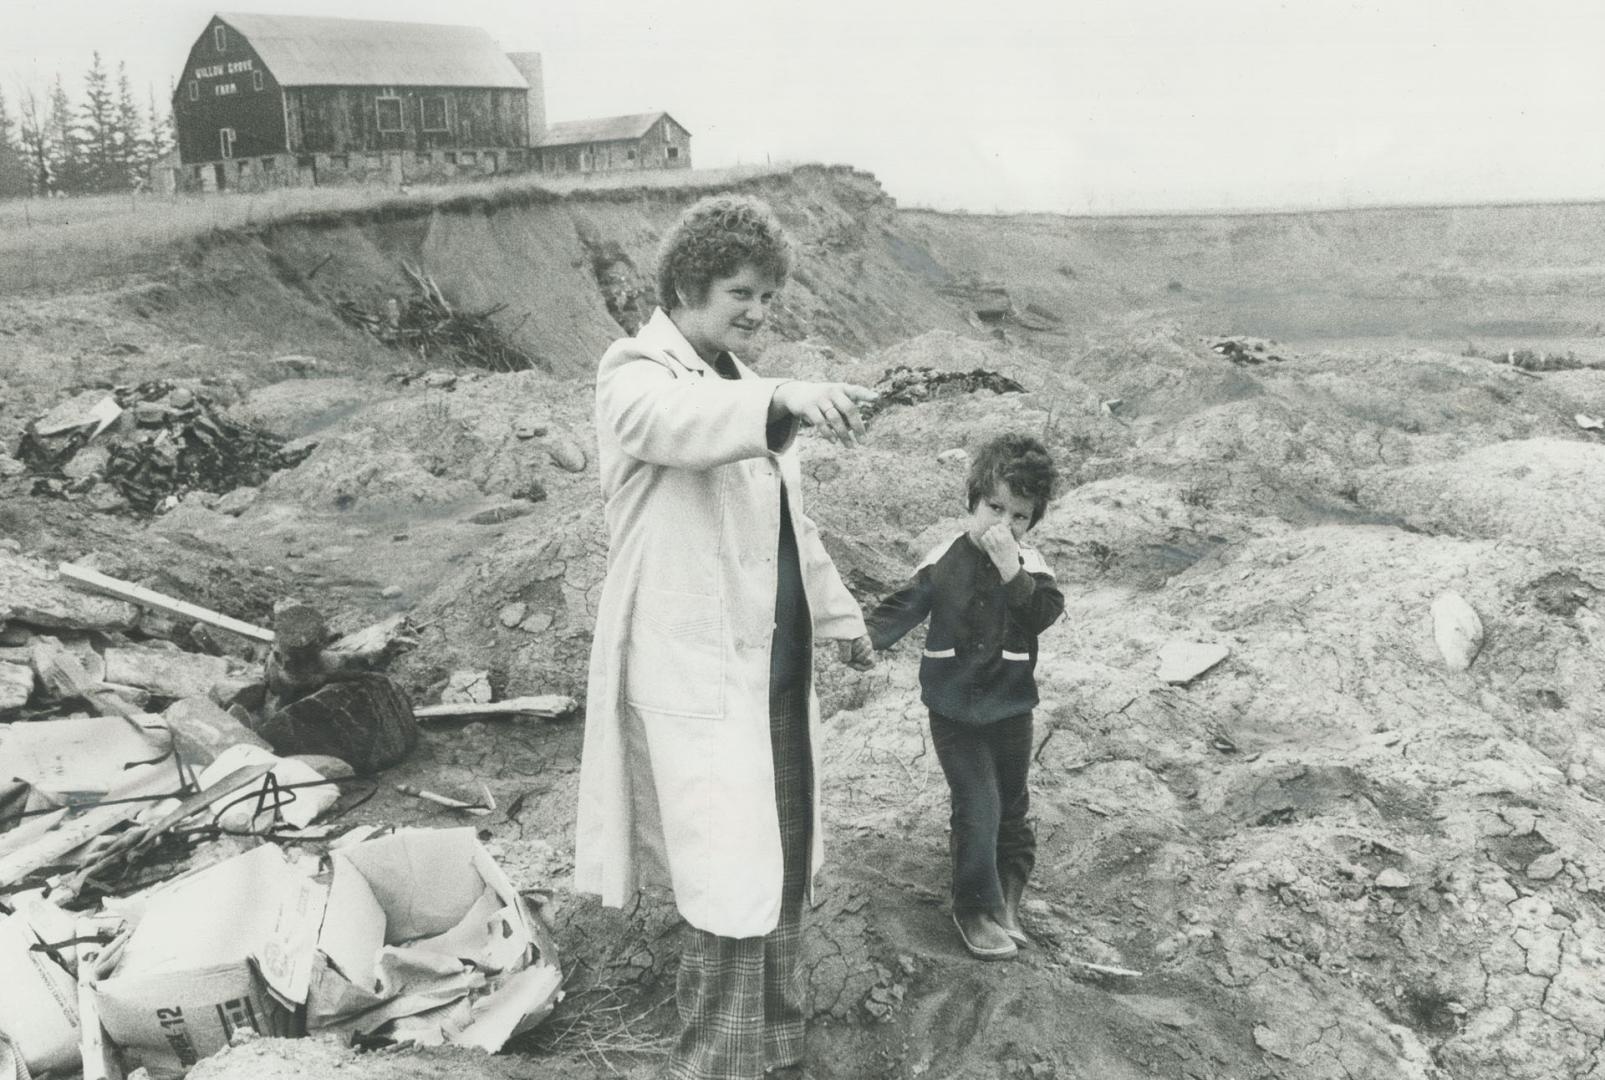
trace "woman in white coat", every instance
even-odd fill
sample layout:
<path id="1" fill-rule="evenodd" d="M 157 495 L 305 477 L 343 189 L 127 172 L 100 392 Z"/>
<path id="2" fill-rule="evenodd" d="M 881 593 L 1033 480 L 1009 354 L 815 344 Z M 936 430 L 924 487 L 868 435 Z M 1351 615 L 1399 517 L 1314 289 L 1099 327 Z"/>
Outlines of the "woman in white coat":
<path id="1" fill-rule="evenodd" d="M 636 335 L 609 348 L 598 370 L 596 420 L 610 549 L 591 659 L 576 841 L 576 886 L 620 907 L 644 884 L 669 884 L 686 925 L 676 994 L 683 1029 L 663 1075 L 678 1080 L 750 1080 L 800 1064 L 805 1014 L 800 934 L 801 909 L 822 855 L 815 747 L 820 719 L 811 680 L 813 639 L 839 639 L 844 660 L 862 668 L 874 662 L 862 617 L 802 510 L 800 472 L 793 445 L 800 423 L 850 446 L 864 432 L 858 406 L 875 395 L 861 386 L 760 378 L 734 355 L 748 347 L 791 268 L 791 244 L 769 208 L 751 197 L 717 196 L 692 206 L 664 240 L 658 271 L 660 308 Z"/>

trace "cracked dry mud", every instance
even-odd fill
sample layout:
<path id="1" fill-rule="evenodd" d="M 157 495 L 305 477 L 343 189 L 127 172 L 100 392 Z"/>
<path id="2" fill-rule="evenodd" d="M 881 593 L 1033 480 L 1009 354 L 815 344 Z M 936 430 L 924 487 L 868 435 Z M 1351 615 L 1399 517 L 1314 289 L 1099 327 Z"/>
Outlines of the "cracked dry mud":
<path id="1" fill-rule="evenodd" d="M 882 410 L 857 453 L 802 439 L 807 501 L 844 576 L 867 600 L 895 585 L 962 514 L 963 468 L 937 456 L 1013 428 L 1044 436 L 1073 479 L 1034 534 L 1069 598 L 1065 619 L 1043 637 L 1032 795 L 1041 849 L 1023 920 L 1036 942 L 1011 964 L 979 964 L 963 954 L 946 914 L 946 790 L 918 707 L 913 641 L 862 675 L 820 662 L 828 857 L 806 950 L 814 1005 L 810 1077 L 1281 1080 L 1605 1078 L 1605 736 L 1603 440 L 1572 418 L 1605 413 L 1605 370 L 1525 373 L 1460 352 L 1484 320 L 1529 319 L 1553 339 L 1518 344 L 1605 355 L 1594 330 L 1605 257 L 1605 208 L 1562 207 L 1197 219 L 987 219 L 896 210 L 870 178 L 843 170 L 803 170 L 752 184 L 781 210 L 803 251 L 760 365 L 766 372 L 875 381 L 890 367 L 999 371 L 1025 392 L 958 395 Z M 68 389 L 69 373 L 234 381 L 241 419 L 319 446 L 235 518 L 190 501 L 147 524 L 5 489 L 0 531 L 32 553 L 83 556 L 248 619 L 281 594 L 317 602 L 343 630 L 403 609 L 425 628 L 394 671 L 421 701 L 459 668 L 488 669 L 498 694 L 583 691 L 591 620 L 606 558 L 593 464 L 575 472 L 567 447 L 594 448 L 587 371 L 618 328 L 612 316 L 690 191 L 641 200 L 598 196 L 400 220 L 328 218 L 213 239 L 141 280 L 18 296 L 0 320 L 0 346 L 17 350 L 0 416 L 7 439 Z M 518 884 L 550 890 L 569 994 L 549 1023 L 495 1057 L 444 1051 L 360 1053 L 316 1041 L 256 1041 L 201 1064 L 197 1080 L 335 1075 L 378 1078 L 651 1077 L 672 1024 L 675 917 L 661 894 L 614 912 L 569 891 L 580 725 L 438 724 L 347 822 L 457 825 L 450 811 L 395 795 L 393 782 L 471 797 L 485 781 L 500 809 L 475 824 Z M 398 251 L 472 308 L 503 302 L 555 374 L 457 372 L 455 382 L 385 378 L 406 363 L 328 317 L 329 299 L 285 271 L 335 255 L 317 279 L 373 292 L 396 287 Z M 1479 613 L 1487 638 L 1468 672 L 1450 672 L 1434 644 L 1431 604 L 1452 589 Z M 1159 649 L 1177 640 L 1227 645 L 1229 658 L 1185 686 L 1158 680 Z M 1276 364 L 1235 365 L 1212 348 L 1235 329 L 1276 337 Z M 270 360 L 283 352 L 318 356 L 317 371 L 289 377 Z M 987 281 L 985 322 L 953 281 Z M 144 352 L 98 360 L 98 342 L 127 338 Z"/>

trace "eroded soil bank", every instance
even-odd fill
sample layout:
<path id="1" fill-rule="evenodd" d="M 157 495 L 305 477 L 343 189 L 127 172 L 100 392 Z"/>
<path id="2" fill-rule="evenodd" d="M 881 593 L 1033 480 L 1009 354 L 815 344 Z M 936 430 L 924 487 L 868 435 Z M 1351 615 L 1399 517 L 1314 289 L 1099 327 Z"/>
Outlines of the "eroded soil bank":
<path id="1" fill-rule="evenodd" d="M 897 365 L 1007 375 L 1024 391 L 958 393 L 883 409 L 858 453 L 803 438 L 807 501 L 848 580 L 867 603 L 896 584 L 962 513 L 963 449 L 1011 428 L 1043 436 L 1073 480 L 1035 534 L 1070 599 L 1065 619 L 1044 637 L 1033 800 L 1042 850 L 1025 917 L 1037 944 L 1013 964 L 979 965 L 960 950 L 946 915 L 946 794 L 917 703 L 911 642 L 863 676 L 821 663 L 830 859 L 808 948 L 816 1012 L 809 1074 L 820 1077 L 1298 1078 L 1543 1078 L 1605 1076 L 1604 737 L 1604 437 L 1578 420 L 1604 414 L 1605 207 L 1562 207 L 1157 219 L 978 218 L 902 211 L 863 173 L 812 168 L 749 182 L 795 230 L 802 254 L 759 363 L 767 371 L 875 382 Z M 0 536 L 39 558 L 75 558 L 247 619 L 288 595 L 319 605 L 343 631 L 403 610 L 424 630 L 393 671 L 422 703 L 458 668 L 487 669 L 499 695 L 582 691 L 592 611 L 604 564 L 588 379 L 600 350 L 650 309 L 653 245 L 694 191 L 657 189 L 280 223 L 174 250 L 147 274 L 65 292 L 11 287 L 0 320 L 0 431 L 13 451 L 26 424 L 81 387 L 166 380 L 212 394 L 232 419 L 310 452 L 228 505 L 197 491 L 160 515 L 40 493 L 27 471 L 0 479 Z M 194 1076 L 649 1077 L 668 1025 L 676 940 L 663 897 L 614 913 L 568 891 L 580 722 L 435 728 L 348 821 L 456 825 L 449 812 L 394 794 L 396 781 L 465 793 L 486 782 L 501 809 L 476 824 L 518 883 L 550 890 L 571 991 L 552 1021 L 498 1058 L 261 1041 L 203 1063 Z M 538 366 L 497 374 L 396 351 L 338 313 L 413 295 L 403 262 L 423 270 L 462 311 L 484 311 Z M 1435 640 L 1432 603 L 1452 590 L 1479 614 L 1485 637 L 1469 670 L 1450 670 Z M 1159 652 L 1173 641 L 1227 646 L 1228 659 L 1183 685 L 1159 679 Z M 1567 359 L 1553 371 L 1507 363 L 1518 349 Z"/>

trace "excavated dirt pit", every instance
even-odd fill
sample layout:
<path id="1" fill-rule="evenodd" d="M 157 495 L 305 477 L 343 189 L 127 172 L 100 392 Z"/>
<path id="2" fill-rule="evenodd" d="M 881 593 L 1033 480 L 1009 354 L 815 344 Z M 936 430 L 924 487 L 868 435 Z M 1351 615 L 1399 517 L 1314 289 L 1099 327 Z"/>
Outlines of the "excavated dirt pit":
<path id="1" fill-rule="evenodd" d="M 1395 252 L 1372 270 L 1364 215 L 1336 219 L 1318 246 L 1296 221 L 1186 222 L 1172 251 L 1143 222 L 998 221 L 897 211 L 862 175 L 818 169 L 755 184 L 798 231 L 804 257 L 758 366 L 776 374 L 876 381 L 898 368 L 959 393 L 908 394 L 877 413 L 858 452 L 802 438 L 806 502 L 845 577 L 867 603 L 897 584 L 963 514 L 964 455 L 994 433 L 1025 429 L 1049 443 L 1069 482 L 1033 536 L 1067 592 L 1067 616 L 1043 637 L 1032 797 L 1041 850 L 1024 920 L 1036 943 L 1011 964 L 978 964 L 962 952 L 946 915 L 946 791 L 916 698 L 916 636 L 862 675 L 820 659 L 828 861 L 808 939 L 811 1077 L 1353 1080 L 1602 1077 L 1605 1034 L 1605 742 L 1596 729 L 1605 686 L 1600 499 L 1605 443 L 1574 420 L 1605 409 L 1605 370 L 1528 371 L 1386 335 L 1329 346 L 1375 275 L 1404 275 Z M 192 498 L 146 522 L 31 492 L 27 475 L 0 476 L 0 535 L 40 558 L 75 558 L 257 622 L 284 595 L 314 603 L 346 630 L 403 610 L 420 626 L 418 645 L 391 667 L 418 702 L 432 701 L 452 670 L 487 670 L 496 694 L 580 693 L 605 545 L 595 473 L 589 366 L 644 294 L 636 277 L 687 194 L 493 209 L 483 220 L 327 221 L 218 240 L 157 276 L 163 304 L 149 306 L 150 281 L 51 296 L 19 293 L 0 325 L 11 359 L 0 414 L 7 449 L 85 373 L 123 384 L 225 375 L 237 389 L 227 415 L 308 451 L 224 511 Z M 569 993 L 549 1022 L 494 1057 L 453 1051 L 354 1051 L 317 1040 L 255 1040 L 200 1064 L 197 1080 L 303 1076 L 508 1078 L 654 1076 L 670 1031 L 677 943 L 671 904 L 658 894 L 621 913 L 571 893 L 572 829 L 582 718 L 554 722 L 438 724 L 341 824 L 460 825 L 451 811 L 396 794 L 396 782 L 469 797 L 484 782 L 500 808 L 474 825 L 518 885 L 548 890 Z M 550 371 L 423 370 L 338 320 L 323 288 L 406 296 L 399 258 L 417 259 L 461 311 L 503 310 L 504 330 Z M 1521 294 L 1523 251 L 1486 306 L 1502 318 L 1543 303 L 1583 305 L 1605 255 L 1605 223 L 1560 207 L 1550 232 L 1577 280 L 1554 295 Z M 1485 636 L 1469 670 L 1450 670 L 1434 636 L 1433 601 L 1453 590 L 1479 614 Z M 1159 652 L 1173 641 L 1226 645 L 1227 659 L 1186 682 L 1160 681 Z M 1289 289 L 1347 299 L 1253 323 L 1279 273 Z M 950 281 L 986 280 L 987 323 Z M 285 271 L 333 252 L 313 286 Z M 1250 269 L 1217 252 L 1227 237 L 1256 256 Z M 1465 305 L 1459 293 L 1438 305 L 1441 326 Z M 1419 260 L 1443 251 L 1423 224 Z"/>

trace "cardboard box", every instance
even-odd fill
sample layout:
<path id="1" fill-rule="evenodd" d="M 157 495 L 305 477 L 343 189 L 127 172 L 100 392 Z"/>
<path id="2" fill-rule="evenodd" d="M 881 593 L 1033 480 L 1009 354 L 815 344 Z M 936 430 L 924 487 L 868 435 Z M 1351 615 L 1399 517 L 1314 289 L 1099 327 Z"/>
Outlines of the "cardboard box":
<path id="1" fill-rule="evenodd" d="M 555 1006 L 561 979 L 554 942 L 470 828 L 444 830 L 410 829 L 333 851 L 328 883 L 304 881 L 284 897 L 271 935 L 255 958 L 269 987 L 287 1003 L 304 1006 L 308 1033 L 371 1034 L 409 1017 L 404 1037 L 414 1042 L 460 1042 L 495 1050 L 513 1034 L 536 1024 Z M 450 1007 L 466 998 L 467 1009 Z"/>
<path id="2" fill-rule="evenodd" d="M 77 1072 L 79 1066 L 79 1021 L 76 975 L 46 952 L 32 950 L 34 944 L 70 941 L 74 933 L 74 917 L 46 900 L 35 898 L 22 902 L 15 913 L 0 919 L 0 1029 L 34 1074 Z M 56 953 L 64 962 L 72 956 L 72 946 L 65 946 Z"/>
<path id="3" fill-rule="evenodd" d="M 249 1029 L 264 1035 L 295 1035 L 293 1016 L 274 999 L 251 964 L 252 953 L 268 938 L 282 899 L 301 876 L 276 846 L 265 844 L 230 860 L 188 875 L 152 894 L 137 925 L 121 944 L 113 970 L 94 986 L 94 999 L 104 1028 L 130 1067 L 143 1064 L 156 1079 L 182 1076 L 195 1062 L 225 1047 L 236 1030 Z"/>

